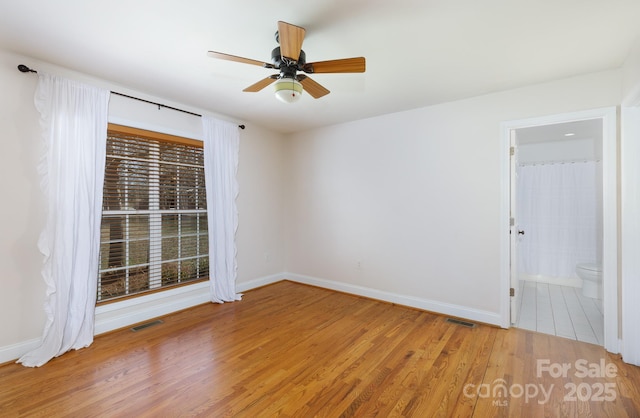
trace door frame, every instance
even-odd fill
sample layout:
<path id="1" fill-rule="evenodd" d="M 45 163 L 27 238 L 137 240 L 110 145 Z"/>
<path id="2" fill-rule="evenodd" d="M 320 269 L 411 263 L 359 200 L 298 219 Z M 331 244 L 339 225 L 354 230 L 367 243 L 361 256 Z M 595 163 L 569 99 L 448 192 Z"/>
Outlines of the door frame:
<path id="1" fill-rule="evenodd" d="M 637 163 L 640 152 L 640 85 L 638 85 L 623 103 L 621 109 L 621 143 L 620 147 L 621 161 L 621 224 L 625 226 L 621 230 L 621 322 L 622 339 L 621 352 L 624 362 L 640 366 L 640 332 L 638 328 L 638 320 L 640 316 L 640 309 L 638 305 L 637 296 L 640 292 L 640 261 L 637 255 L 640 251 L 640 194 L 638 190 L 637 180 L 640 175 L 640 169 Z"/>
<path id="2" fill-rule="evenodd" d="M 619 211 L 618 198 L 618 158 L 617 113 L 616 106 L 596 109 L 501 122 L 501 164 L 500 168 L 501 174 L 500 244 L 501 308 L 501 327 L 510 328 L 510 283 L 511 279 L 510 266 L 510 183 L 511 179 L 510 160 L 510 131 L 522 128 L 591 119 L 603 119 L 603 152 L 602 157 L 603 171 L 603 288 L 604 330 L 604 348 L 611 353 L 620 353 L 620 344 L 618 322 L 619 311 L 618 306 L 618 241 L 619 237 L 618 224 Z"/>

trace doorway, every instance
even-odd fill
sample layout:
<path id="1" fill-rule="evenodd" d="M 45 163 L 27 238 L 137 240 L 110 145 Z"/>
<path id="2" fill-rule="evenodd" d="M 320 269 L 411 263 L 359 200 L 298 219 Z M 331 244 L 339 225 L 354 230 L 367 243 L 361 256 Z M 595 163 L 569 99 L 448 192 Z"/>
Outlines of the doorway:
<path id="1" fill-rule="evenodd" d="M 609 108 L 502 123 L 502 151 L 507 157 L 502 160 L 502 214 L 504 234 L 501 241 L 503 284 L 502 311 L 503 327 L 518 326 L 531 329 L 532 298 L 541 297 L 534 307 L 542 316 L 540 333 L 558 327 L 552 323 L 545 328 L 544 321 L 553 320 L 552 303 L 556 303 L 556 315 L 562 324 L 560 334 L 568 334 L 566 326 L 574 322 L 580 322 L 580 318 L 572 320 L 570 309 L 559 309 L 557 305 L 561 299 L 575 308 L 575 303 L 589 303 L 589 299 L 581 299 L 582 280 L 566 268 L 564 273 L 559 274 L 562 280 L 550 279 L 551 275 L 537 273 L 530 265 L 525 269 L 518 265 L 518 260 L 522 265 L 524 259 L 518 249 L 528 231 L 520 229 L 518 205 L 518 180 L 516 173 L 526 164 L 546 165 L 548 170 L 554 164 L 577 164 L 581 162 L 599 160 L 602 186 L 599 190 L 601 205 L 601 236 L 597 243 L 597 261 L 602 267 L 602 292 L 594 308 L 600 308 L 604 319 L 601 326 L 602 336 L 594 342 L 601 344 L 610 352 L 618 352 L 617 298 L 617 183 L 616 108 Z M 552 264 L 563 263 L 572 268 L 576 261 L 556 260 Z M 591 305 L 586 308 L 593 319 L 597 321 Z M 592 137 L 594 129 L 600 134 L 597 138 Z M 519 313 L 530 316 L 518 318 Z"/>
<path id="2" fill-rule="evenodd" d="M 517 230 L 514 249 L 517 269 L 515 282 L 517 298 L 512 326 L 599 345 L 604 345 L 604 329 L 601 282 L 602 246 L 602 118 L 584 120 L 514 129 L 514 145 L 515 172 L 510 173 L 515 179 L 515 226 Z M 575 272 L 578 265 L 592 269 L 580 271 L 580 276 Z"/>

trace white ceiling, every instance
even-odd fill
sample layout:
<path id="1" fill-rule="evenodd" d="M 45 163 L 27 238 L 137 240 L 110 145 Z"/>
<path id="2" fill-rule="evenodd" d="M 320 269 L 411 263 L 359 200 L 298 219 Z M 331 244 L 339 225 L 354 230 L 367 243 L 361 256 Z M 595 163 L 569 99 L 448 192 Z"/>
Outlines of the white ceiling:
<path id="1" fill-rule="evenodd" d="M 553 124 L 530 127 L 517 129 L 517 144 L 520 145 L 547 142 L 590 139 L 598 141 L 601 143 L 603 135 L 603 126 L 602 119 L 588 119 L 583 120 Z"/>
<path id="2" fill-rule="evenodd" d="M 640 0 L 393 0 L 186 0 L 91 0 L 0 0 L 0 47 L 107 80 L 130 89 L 231 117 L 242 123 L 256 123 L 281 132 L 290 132 L 419 107 L 570 76 L 620 67 L 640 33 Z M 296 105 L 277 102 L 270 86 L 257 93 L 243 93 L 242 89 L 275 72 L 261 67 L 208 58 L 206 51 L 213 50 L 262 61 L 269 61 L 278 19 L 306 28 L 304 47 L 309 62 L 358 56 L 367 57 L 367 71 L 363 74 L 316 74 L 311 77 L 332 92 L 317 100 L 305 94 Z"/>

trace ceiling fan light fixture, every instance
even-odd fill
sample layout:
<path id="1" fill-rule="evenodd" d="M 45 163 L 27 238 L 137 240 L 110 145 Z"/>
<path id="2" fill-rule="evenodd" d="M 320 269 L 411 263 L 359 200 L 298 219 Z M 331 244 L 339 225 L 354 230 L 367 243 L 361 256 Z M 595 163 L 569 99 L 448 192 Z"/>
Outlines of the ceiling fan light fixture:
<path id="1" fill-rule="evenodd" d="M 286 77 L 278 79 L 274 84 L 275 86 L 275 95 L 277 99 L 283 102 L 288 103 L 293 103 L 299 100 L 303 90 L 303 85 L 294 78 Z"/>

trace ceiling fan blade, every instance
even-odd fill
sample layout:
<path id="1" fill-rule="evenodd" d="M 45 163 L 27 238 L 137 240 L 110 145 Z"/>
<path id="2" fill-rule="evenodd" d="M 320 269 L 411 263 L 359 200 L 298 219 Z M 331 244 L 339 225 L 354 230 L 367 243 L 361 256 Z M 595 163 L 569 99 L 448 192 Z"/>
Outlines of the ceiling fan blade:
<path id="1" fill-rule="evenodd" d="M 273 68 L 272 64 L 256 60 L 245 58 L 223 53 L 212 51 L 208 51 L 208 56 L 219 59 L 237 62 L 255 65 L 267 68 Z"/>
<path id="2" fill-rule="evenodd" d="M 304 90 L 310 94 L 313 98 L 317 99 L 330 93 L 330 91 L 321 85 L 310 78 L 304 75 L 298 75 L 298 80 L 303 86 Z"/>
<path id="3" fill-rule="evenodd" d="M 339 59 L 309 63 L 305 64 L 303 70 L 308 73 L 358 73 L 365 72 L 366 66 L 366 61 L 364 57 L 354 57 L 356 58 Z"/>
<path id="4" fill-rule="evenodd" d="M 281 55 L 294 61 L 298 61 L 305 34 L 305 29 L 279 20 L 278 25 L 278 36 L 280 45 Z"/>
<path id="5" fill-rule="evenodd" d="M 278 74 L 276 74 L 265 78 L 242 90 L 245 92 L 257 92 L 261 90 L 267 86 L 271 84 L 278 78 Z"/>

